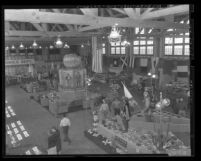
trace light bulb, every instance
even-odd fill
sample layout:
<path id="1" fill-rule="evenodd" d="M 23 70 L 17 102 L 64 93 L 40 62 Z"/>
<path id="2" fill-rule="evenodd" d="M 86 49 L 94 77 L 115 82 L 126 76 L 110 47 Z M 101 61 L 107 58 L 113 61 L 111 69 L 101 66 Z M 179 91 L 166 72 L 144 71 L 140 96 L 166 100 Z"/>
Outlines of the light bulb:
<path id="1" fill-rule="evenodd" d="M 15 49 L 15 46 L 13 44 L 11 48 L 14 49 Z"/>
<path id="2" fill-rule="evenodd" d="M 151 73 L 149 71 L 148 76 L 151 76 Z"/>
<path id="3" fill-rule="evenodd" d="M 154 74 L 153 73 L 152 78 L 156 78 L 156 75 Z"/>

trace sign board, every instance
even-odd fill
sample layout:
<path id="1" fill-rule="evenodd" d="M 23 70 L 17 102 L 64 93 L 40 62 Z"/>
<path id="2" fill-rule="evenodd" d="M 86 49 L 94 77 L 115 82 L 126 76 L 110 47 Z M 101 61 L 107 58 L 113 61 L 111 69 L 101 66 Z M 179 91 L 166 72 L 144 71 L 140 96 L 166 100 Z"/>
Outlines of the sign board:
<path id="1" fill-rule="evenodd" d="M 20 65 L 33 64 L 35 63 L 34 59 L 22 59 L 20 60 L 5 60 L 5 64 L 6 66 L 11 65 Z"/>

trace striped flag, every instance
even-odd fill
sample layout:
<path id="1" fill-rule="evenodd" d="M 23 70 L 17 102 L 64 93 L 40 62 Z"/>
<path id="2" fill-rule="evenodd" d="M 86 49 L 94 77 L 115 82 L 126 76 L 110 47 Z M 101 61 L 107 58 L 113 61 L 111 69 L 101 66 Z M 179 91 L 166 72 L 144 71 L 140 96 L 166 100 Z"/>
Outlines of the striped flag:
<path id="1" fill-rule="evenodd" d="M 97 49 L 97 37 L 92 37 L 92 71 L 96 72 L 97 73 L 102 73 L 102 48 Z"/>
<path id="2" fill-rule="evenodd" d="M 133 54 L 131 56 L 130 54 L 129 66 L 130 68 L 134 68 L 135 58 Z"/>

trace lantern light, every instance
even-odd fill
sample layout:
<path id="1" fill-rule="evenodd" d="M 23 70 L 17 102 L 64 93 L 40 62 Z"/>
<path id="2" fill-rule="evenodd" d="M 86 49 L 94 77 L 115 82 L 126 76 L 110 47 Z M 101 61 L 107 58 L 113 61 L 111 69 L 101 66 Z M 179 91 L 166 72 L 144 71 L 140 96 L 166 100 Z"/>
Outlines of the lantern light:
<path id="1" fill-rule="evenodd" d="M 15 47 L 13 44 L 11 48 L 12 49 L 13 49 L 14 51 Z"/>
<path id="2" fill-rule="evenodd" d="M 64 48 L 69 48 L 69 46 L 66 42 L 64 45 Z"/>
<path id="3" fill-rule="evenodd" d="M 156 75 L 154 74 L 153 73 L 152 78 L 156 78 Z"/>
<path id="4" fill-rule="evenodd" d="M 151 76 L 151 73 L 149 71 L 148 76 Z"/>
<path id="5" fill-rule="evenodd" d="M 82 43 L 81 47 L 84 48 L 84 45 Z"/>
<path id="6" fill-rule="evenodd" d="M 51 49 L 55 48 L 51 45 L 48 47 Z"/>
<path id="7" fill-rule="evenodd" d="M 116 26 L 119 24 L 115 24 L 112 28 L 110 35 L 108 37 L 110 43 L 117 43 L 121 41 L 121 37 L 120 32 L 117 28 Z"/>
<path id="8" fill-rule="evenodd" d="M 24 49 L 24 45 L 21 43 L 19 47 L 22 51 Z"/>
<path id="9" fill-rule="evenodd" d="M 33 48 L 36 49 L 38 48 L 38 45 L 34 39 L 34 41 L 32 45 Z"/>
<path id="10" fill-rule="evenodd" d="M 62 48 L 63 47 L 63 43 L 60 38 L 60 35 L 58 35 L 57 41 L 55 43 L 55 47 L 58 48 Z"/>

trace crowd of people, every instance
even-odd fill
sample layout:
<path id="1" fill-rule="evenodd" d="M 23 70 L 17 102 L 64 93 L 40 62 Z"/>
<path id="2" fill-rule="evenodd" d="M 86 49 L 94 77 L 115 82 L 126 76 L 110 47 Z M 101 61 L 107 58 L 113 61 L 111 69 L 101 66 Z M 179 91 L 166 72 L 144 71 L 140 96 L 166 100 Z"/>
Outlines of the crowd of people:
<path id="1" fill-rule="evenodd" d="M 116 120 L 116 121 L 119 125 L 120 126 L 122 131 L 125 132 L 127 132 L 129 127 L 129 121 L 131 117 L 133 112 L 134 112 L 133 109 L 134 109 L 129 101 L 126 97 L 122 97 L 122 99 L 118 99 L 117 96 L 110 104 L 109 106 L 109 102 L 108 104 L 105 97 L 104 99 L 103 97 L 102 102 L 98 110 L 99 119 L 99 123 L 104 125 L 106 124 L 106 120 L 110 120 L 111 119 Z"/>

